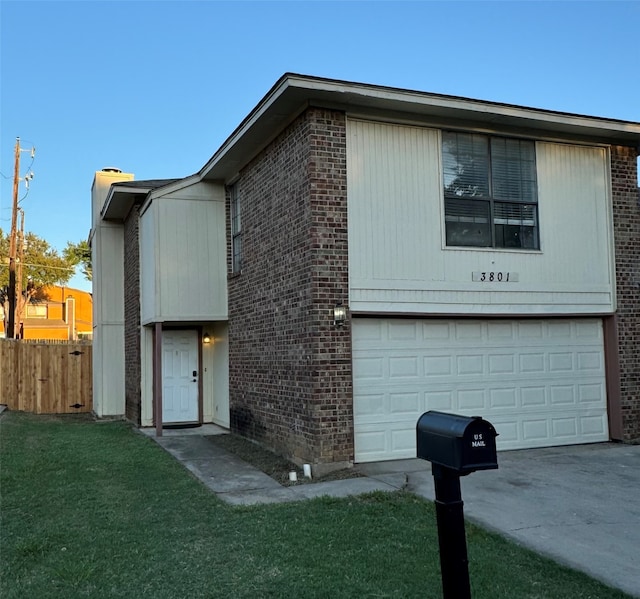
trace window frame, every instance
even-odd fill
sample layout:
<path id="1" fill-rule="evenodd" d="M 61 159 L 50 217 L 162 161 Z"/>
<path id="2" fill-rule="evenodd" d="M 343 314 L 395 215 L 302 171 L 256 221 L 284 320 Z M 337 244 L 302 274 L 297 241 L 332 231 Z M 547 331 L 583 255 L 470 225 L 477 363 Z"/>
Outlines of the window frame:
<path id="1" fill-rule="evenodd" d="M 443 197 L 444 248 L 520 251 L 540 251 L 539 191 L 537 173 L 537 154 L 535 140 L 524 138 L 466 130 L 445 129 L 441 131 L 441 186 Z M 447 192 L 447 160 L 445 156 L 446 135 L 462 135 L 475 136 L 482 139 L 485 153 L 481 158 L 484 164 L 480 176 L 476 179 L 477 173 L 473 172 L 469 182 L 473 183 L 477 181 L 480 185 L 468 187 L 472 192 L 467 195 Z M 484 232 L 488 243 L 458 243 L 449 240 L 456 232 L 448 223 L 466 223 L 482 224 L 489 230 Z M 494 142 L 514 142 L 529 144 L 532 159 L 527 161 L 520 144 L 517 161 L 510 161 L 506 143 L 501 172 L 497 170 L 498 154 L 497 143 L 494 148 Z M 518 195 L 523 196 L 530 194 L 532 198 L 497 197 L 499 185 L 509 187 L 509 181 L 504 174 L 513 162 L 517 164 L 520 172 L 517 178 L 510 180 L 517 183 L 520 190 Z M 505 226 L 518 226 L 521 245 L 506 245 L 504 232 L 501 236 L 498 231 L 504 231 Z M 472 150 L 472 162 L 476 156 L 474 145 L 477 140 L 468 139 L 469 146 Z M 455 212 L 454 200 L 458 200 L 458 215 L 447 214 L 448 210 Z M 468 204 L 466 215 L 463 203 L 478 202 L 473 208 Z M 507 214 L 517 208 L 521 214 L 511 217 Z M 529 217 L 525 214 L 526 206 L 531 213 Z M 525 170 L 529 170 L 530 178 L 525 176 Z M 481 189 L 481 194 L 476 195 L 475 189 Z M 459 147 L 459 142 L 456 138 L 456 151 Z M 505 205 L 501 211 L 496 205 Z M 522 168 L 529 162 L 529 169 Z M 472 169 L 477 169 L 477 165 L 472 165 Z M 482 192 L 484 186 L 486 194 Z"/>
<path id="2" fill-rule="evenodd" d="M 230 219 L 231 241 L 231 272 L 237 274 L 241 272 L 242 268 L 242 237 L 241 214 L 241 206 L 239 193 L 237 184 L 229 186 L 230 202 Z"/>
<path id="3" fill-rule="evenodd" d="M 26 303 L 25 317 L 29 318 L 48 319 L 48 308 L 47 304 L 43 303 Z"/>

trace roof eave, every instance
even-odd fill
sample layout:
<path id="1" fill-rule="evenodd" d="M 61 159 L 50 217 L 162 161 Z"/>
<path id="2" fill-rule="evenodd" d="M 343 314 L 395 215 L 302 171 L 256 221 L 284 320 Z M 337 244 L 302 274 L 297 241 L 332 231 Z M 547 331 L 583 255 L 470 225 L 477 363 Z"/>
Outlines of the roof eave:
<path id="1" fill-rule="evenodd" d="M 120 222 L 124 221 L 131 210 L 136 201 L 142 201 L 153 192 L 157 190 L 163 190 L 172 186 L 182 180 L 168 179 L 165 182 L 161 180 L 150 180 L 146 186 L 147 181 L 123 182 L 113 183 L 110 187 L 101 212 L 101 217 L 103 220 Z"/>
<path id="2" fill-rule="evenodd" d="M 111 186 L 101 212 L 101 220 L 122 222 L 129 213 L 135 201 L 137 195 L 143 195 L 146 193 L 139 188 L 135 189 L 122 189 Z"/>
<path id="3" fill-rule="evenodd" d="M 377 117 L 388 115 L 408 120 L 436 125 L 474 124 L 489 129 L 516 133 L 543 134 L 547 137 L 640 147 L 640 123 L 594 117 L 430 93 L 291 74 L 284 74 L 198 173 L 202 179 L 226 181 L 233 178 L 246 162 L 254 156 L 306 107 L 310 105 L 343 110 L 350 114 Z"/>

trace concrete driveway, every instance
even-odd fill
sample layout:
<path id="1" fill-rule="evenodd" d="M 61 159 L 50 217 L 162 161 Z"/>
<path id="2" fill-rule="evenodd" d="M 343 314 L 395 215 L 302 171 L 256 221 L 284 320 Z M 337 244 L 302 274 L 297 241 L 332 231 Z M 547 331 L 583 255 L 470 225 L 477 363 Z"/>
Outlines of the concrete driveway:
<path id="1" fill-rule="evenodd" d="M 640 598 L 640 446 L 604 443 L 600 444 L 498 452 L 499 470 L 472 473 L 461 479 L 465 516 L 522 544 Z M 368 476 L 396 487 L 405 484 L 409 490 L 430 499 L 435 499 L 430 463 L 415 459 L 359 465 L 359 469 Z"/>

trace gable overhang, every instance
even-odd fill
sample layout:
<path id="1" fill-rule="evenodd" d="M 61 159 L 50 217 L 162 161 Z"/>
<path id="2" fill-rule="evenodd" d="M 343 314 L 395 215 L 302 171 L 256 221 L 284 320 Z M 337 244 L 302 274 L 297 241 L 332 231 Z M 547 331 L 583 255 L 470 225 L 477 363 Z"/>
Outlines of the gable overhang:
<path id="1" fill-rule="evenodd" d="M 111 184 L 108 193 L 101 211 L 101 218 L 106 221 L 124 222 L 124 221 L 135 203 L 141 203 L 155 190 L 170 186 L 180 180 L 172 179 L 164 180 L 135 181 L 119 182 Z"/>
<path id="2" fill-rule="evenodd" d="M 340 110 L 351 116 L 441 126 L 489 131 L 498 131 L 509 134 L 588 143 L 623 145 L 640 148 L 640 123 L 588 116 L 424 92 L 291 74 L 285 74 L 234 131 L 198 174 L 203 179 L 225 182 L 234 178 L 245 164 L 255 156 L 292 121 L 309 106 Z"/>
<path id="3" fill-rule="evenodd" d="M 140 214 L 141 216 L 147 210 L 154 200 L 157 200 L 163 197 L 186 189 L 200 182 L 200 177 L 197 175 L 191 175 L 181 179 L 178 179 L 164 186 L 153 189 L 145 198 L 141 205 Z"/>

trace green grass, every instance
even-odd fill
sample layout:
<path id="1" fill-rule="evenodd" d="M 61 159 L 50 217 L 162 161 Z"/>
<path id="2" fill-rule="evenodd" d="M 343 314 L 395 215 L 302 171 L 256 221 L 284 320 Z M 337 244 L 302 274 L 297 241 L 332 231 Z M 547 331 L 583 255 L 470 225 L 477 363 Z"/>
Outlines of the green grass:
<path id="1" fill-rule="evenodd" d="M 81 418 L 43 417 L 6 412 L 0 420 L 0 596 L 4 599 L 93 597 L 161 598 L 242 597 L 324 598 L 439 597 L 441 592 L 435 519 L 432 504 L 408 493 L 374 494 L 348 499 L 322 499 L 289 504 L 233 508 L 220 501 L 150 439 L 142 436 L 122 422 L 94 423 Z M 467 527 L 473 599 L 488 598 L 619 598 L 627 596 L 473 526 Z"/>

